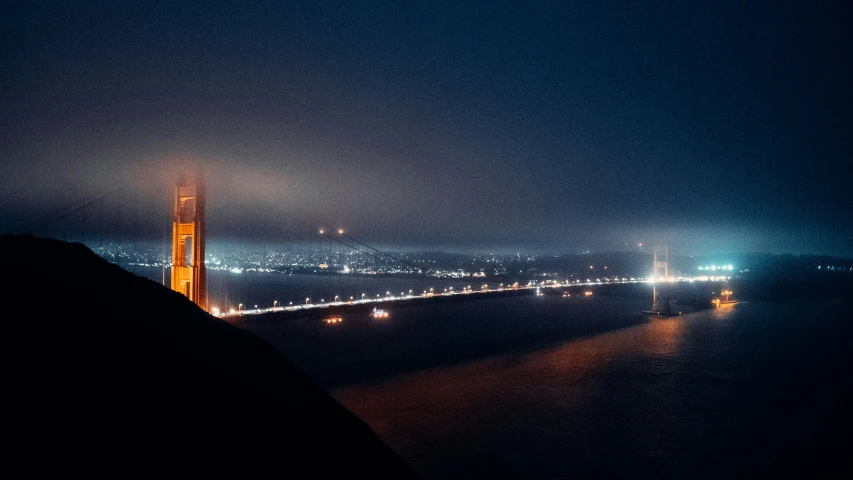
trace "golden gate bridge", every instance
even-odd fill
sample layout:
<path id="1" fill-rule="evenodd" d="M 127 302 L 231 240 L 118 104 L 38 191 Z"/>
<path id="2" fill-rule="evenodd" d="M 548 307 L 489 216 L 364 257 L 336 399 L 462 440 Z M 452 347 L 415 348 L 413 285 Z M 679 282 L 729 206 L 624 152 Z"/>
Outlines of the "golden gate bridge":
<path id="1" fill-rule="evenodd" d="M 389 266 L 409 279 L 420 280 L 419 288 L 380 288 L 378 293 L 335 292 L 331 285 L 326 285 L 325 294 L 310 294 L 284 304 L 272 299 L 260 307 L 229 295 L 227 286 L 223 289 L 222 284 L 213 299 L 209 298 L 206 217 L 206 190 L 199 176 L 189 180 L 180 177 L 174 186 L 170 213 L 151 213 L 152 204 L 143 200 L 137 191 L 128 196 L 129 185 L 124 185 L 103 193 L 82 198 L 22 225 L 16 232 L 34 234 L 83 243 L 105 258 L 114 260 L 123 254 L 115 251 L 124 249 L 125 258 L 132 258 L 138 241 L 146 236 L 142 229 L 152 223 L 139 220 L 148 217 L 162 217 L 161 251 L 156 260 L 140 262 L 148 265 L 159 264 L 161 268 L 160 282 L 185 296 L 209 313 L 222 317 L 284 312 L 319 313 L 374 306 L 373 315 L 388 316 L 383 307 L 398 303 L 418 303 L 429 300 L 450 299 L 475 299 L 536 292 L 539 296 L 556 291 L 564 296 L 578 294 L 587 296 L 592 294 L 591 287 L 604 284 L 623 284 L 680 280 L 670 276 L 667 268 L 668 251 L 655 245 L 653 272 L 647 277 L 620 277 L 600 279 L 548 280 L 497 283 L 479 282 L 464 278 L 440 277 L 438 271 L 421 262 L 409 260 L 380 249 L 355 237 L 341 228 L 331 229 L 319 227 L 288 212 L 280 211 L 292 224 L 321 242 L 326 251 L 326 263 L 315 264 L 319 271 L 329 277 L 331 271 L 345 271 L 349 267 L 340 265 L 341 257 L 356 257 L 356 263 Z M 665 288 L 654 287 L 652 313 L 663 313 Z M 447 286 L 436 288 L 433 284 L 440 282 Z M 337 245 L 337 255 L 333 255 L 332 245 Z M 332 269 L 328 269 L 334 260 L 339 263 Z M 163 205 L 154 205 L 155 209 L 163 210 Z"/>

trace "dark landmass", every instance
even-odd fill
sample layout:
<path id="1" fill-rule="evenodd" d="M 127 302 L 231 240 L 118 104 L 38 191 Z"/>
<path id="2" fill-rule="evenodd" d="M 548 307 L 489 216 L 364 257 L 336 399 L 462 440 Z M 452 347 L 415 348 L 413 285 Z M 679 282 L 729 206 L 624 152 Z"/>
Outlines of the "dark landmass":
<path id="1" fill-rule="evenodd" d="M 237 469 L 298 478 L 414 478 L 415 473 L 364 424 L 290 363 L 282 354 L 257 337 L 206 314 L 181 295 L 129 273 L 95 255 L 83 245 L 33 237 L 4 235 L 0 239 L 0 258 L 7 273 L 4 290 L 4 421 L 6 470 L 25 468 L 28 473 L 52 471 L 125 475 L 142 471 L 200 473 Z"/>
<path id="2" fill-rule="evenodd" d="M 412 254 L 398 253 L 394 255 L 427 265 L 423 268 L 431 275 L 436 271 L 452 271 L 483 272 L 485 277 L 464 277 L 458 281 L 465 284 L 538 281 L 552 279 L 593 280 L 609 278 L 644 278 L 650 275 L 654 258 L 651 253 L 626 251 L 622 252 L 600 252 L 585 254 L 521 256 L 502 255 L 489 264 L 482 254 L 475 258 L 471 255 L 441 252 L 429 252 Z M 830 274 L 839 273 L 853 274 L 853 259 L 828 256 L 752 253 L 735 253 L 735 254 L 694 257 L 675 255 L 669 256 L 669 273 L 678 276 L 715 276 L 748 275 L 793 276 L 810 273 Z M 318 273 L 315 268 L 293 268 L 288 266 L 275 269 L 280 272 L 310 274 L 337 275 L 336 270 Z M 703 271 L 699 267 L 709 265 L 733 265 L 733 270 Z M 406 277 L 411 275 L 386 273 L 381 275 Z M 450 277 L 444 276 L 445 280 L 451 281 Z"/>
<path id="3" fill-rule="evenodd" d="M 409 254 L 395 252 L 396 256 L 410 258 L 416 261 L 426 261 L 429 269 L 482 271 L 488 275 L 482 281 L 488 282 L 494 276 L 513 280 L 534 279 L 544 276 L 572 276 L 578 278 L 648 277 L 652 268 L 653 254 L 641 251 L 615 251 L 554 255 L 499 255 L 489 264 L 484 254 L 475 255 L 432 251 Z M 699 256 L 695 257 L 679 255 L 671 251 L 669 258 L 670 273 L 684 275 L 728 275 L 740 272 L 783 274 L 794 274 L 812 270 L 853 272 L 853 259 L 821 255 L 802 255 L 755 253 L 737 253 Z M 699 271 L 698 267 L 709 265 L 733 265 L 734 271 Z"/>

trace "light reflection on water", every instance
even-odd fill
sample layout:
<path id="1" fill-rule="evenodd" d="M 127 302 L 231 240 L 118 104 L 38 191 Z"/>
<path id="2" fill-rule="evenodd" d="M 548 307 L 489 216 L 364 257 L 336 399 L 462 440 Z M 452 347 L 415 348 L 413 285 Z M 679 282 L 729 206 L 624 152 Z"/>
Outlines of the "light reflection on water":
<path id="1" fill-rule="evenodd" d="M 635 324 L 646 321 L 640 312 L 646 302 L 642 299 L 600 296 L 571 298 L 530 295 L 499 299 L 485 299 L 414 306 L 394 305 L 389 317 L 378 320 L 365 312 L 344 313 L 345 321 L 331 326 L 308 320 L 277 321 L 273 318 L 240 318 L 241 326 L 259 335 L 283 352 L 298 366 L 324 386 L 333 386 L 446 364 L 468 361 L 474 358 L 514 351 L 538 350 L 543 346 L 570 338 Z"/>
<path id="2" fill-rule="evenodd" d="M 851 304 L 804 305 L 741 304 L 678 317 L 655 319 L 640 325 L 578 339 L 530 353 L 504 355 L 458 365 L 415 372 L 375 383 L 341 388 L 334 392 L 337 399 L 367 422 L 387 442 L 427 478 L 545 478 L 642 475 L 663 477 L 745 475 L 765 472 L 766 467 L 794 460 L 780 453 L 792 450 L 801 456 L 825 439 L 822 433 L 835 409 L 825 408 L 843 395 L 838 378 L 850 378 L 849 348 L 852 330 L 844 320 Z"/>

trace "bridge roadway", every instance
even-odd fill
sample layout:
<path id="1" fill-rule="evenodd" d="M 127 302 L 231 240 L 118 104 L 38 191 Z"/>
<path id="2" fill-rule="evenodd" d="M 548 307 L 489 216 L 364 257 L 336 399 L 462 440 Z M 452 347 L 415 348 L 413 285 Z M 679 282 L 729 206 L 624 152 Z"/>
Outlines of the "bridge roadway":
<path id="1" fill-rule="evenodd" d="M 374 308 L 385 309 L 394 305 L 404 305 L 408 306 L 446 301 L 456 301 L 525 295 L 536 293 L 544 295 L 559 292 L 567 292 L 571 295 L 592 295 L 594 287 L 611 285 L 644 284 L 656 283 L 646 279 L 616 280 L 603 282 L 547 283 L 520 285 L 513 285 L 505 287 L 475 289 L 412 295 L 388 296 L 376 298 L 368 298 L 346 301 L 315 303 L 250 309 L 232 310 L 228 312 L 212 312 L 216 316 L 223 318 L 270 314 L 275 313 L 278 318 L 324 317 L 359 311 L 370 311 Z M 692 278 L 674 280 L 678 282 L 691 282 L 697 280 Z M 717 281 L 721 279 L 707 279 Z"/>

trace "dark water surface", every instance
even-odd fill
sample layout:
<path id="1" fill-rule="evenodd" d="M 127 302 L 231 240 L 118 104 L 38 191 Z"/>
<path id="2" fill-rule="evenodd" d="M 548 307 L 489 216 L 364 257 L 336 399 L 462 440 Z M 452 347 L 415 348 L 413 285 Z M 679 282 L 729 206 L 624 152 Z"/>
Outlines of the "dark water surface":
<path id="1" fill-rule="evenodd" d="M 274 315 L 265 317 L 244 316 L 230 321 L 257 334 L 278 348 L 316 381 L 328 388 L 441 365 L 469 361 L 475 358 L 514 351 L 518 353 L 536 350 L 566 339 L 641 323 L 647 319 L 639 313 L 649 303 L 638 298 L 596 296 L 564 298 L 556 296 L 536 296 L 531 293 L 520 297 L 472 300 L 414 306 L 402 304 L 389 306 L 390 318 L 374 319 L 365 312 L 345 314 L 341 323 L 327 325 L 320 319 L 279 320 Z"/>
<path id="2" fill-rule="evenodd" d="M 774 303 L 751 302 L 669 318 L 651 320 L 635 313 L 648 305 L 640 299 L 597 295 L 569 299 L 533 296 L 400 308 L 387 319 L 377 320 L 361 315 L 346 315 L 341 323 L 328 325 L 316 320 L 248 320 L 243 326 L 271 342 L 320 383 L 333 389 L 335 397 L 360 417 L 426 478 L 557 478 L 617 476 L 694 477 L 736 477 L 797 472 L 805 474 L 845 465 L 849 417 L 853 302 L 846 300 Z"/>
<path id="3" fill-rule="evenodd" d="M 363 419 L 426 478 L 551 478 L 628 476 L 681 478 L 823 473 L 838 467 L 850 471 L 845 461 L 849 450 L 851 355 L 850 301 L 829 301 L 819 304 L 804 303 L 774 304 L 748 303 L 650 322 L 578 339 L 526 353 L 500 355 L 463 364 L 416 372 L 373 383 L 340 388 L 333 393 L 341 402 Z"/>

